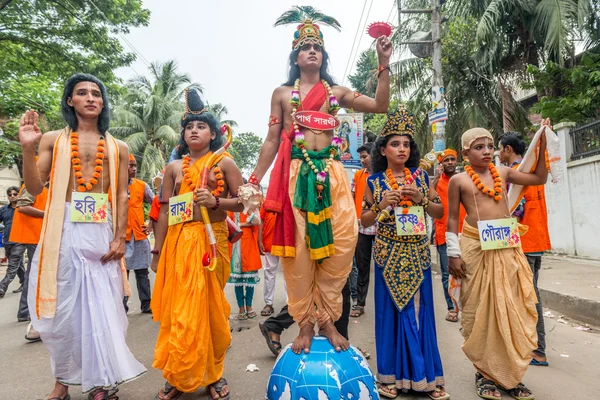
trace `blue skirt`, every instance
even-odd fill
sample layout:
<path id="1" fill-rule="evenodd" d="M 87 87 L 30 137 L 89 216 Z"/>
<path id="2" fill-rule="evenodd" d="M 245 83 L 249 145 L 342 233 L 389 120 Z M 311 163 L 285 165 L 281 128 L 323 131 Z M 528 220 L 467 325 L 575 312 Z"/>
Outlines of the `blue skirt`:
<path id="1" fill-rule="evenodd" d="M 375 312 L 377 316 L 375 324 L 377 363 L 377 379 L 383 384 L 395 384 L 397 389 L 409 389 L 421 392 L 429 392 L 444 384 L 443 370 L 437 342 L 433 298 L 431 268 L 423 270 L 423 282 L 413 297 L 400 312 L 391 297 L 383 275 L 384 268 L 375 261 Z"/>

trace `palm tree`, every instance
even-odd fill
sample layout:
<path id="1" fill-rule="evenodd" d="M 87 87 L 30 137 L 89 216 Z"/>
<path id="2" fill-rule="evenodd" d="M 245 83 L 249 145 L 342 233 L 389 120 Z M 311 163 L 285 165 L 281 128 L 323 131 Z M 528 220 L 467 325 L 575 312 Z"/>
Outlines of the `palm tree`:
<path id="1" fill-rule="evenodd" d="M 148 180 L 164 167 L 170 153 L 179 140 L 180 136 L 180 121 L 184 110 L 183 95 L 185 88 L 194 88 L 202 92 L 201 84 L 191 82 L 189 75 L 177 71 L 177 65 L 175 61 L 169 61 L 165 63 L 153 62 L 150 67 L 150 79 L 144 76 L 137 76 L 128 81 L 126 85 L 126 94 L 117 102 L 114 113 L 114 126 L 111 131 L 115 136 L 122 139 L 128 144 L 130 151 L 141 165 L 139 169 L 141 178 Z"/>
<path id="2" fill-rule="evenodd" d="M 217 119 L 222 124 L 226 124 L 233 128 L 238 126 L 237 121 L 229 119 L 224 119 L 228 112 L 227 107 L 220 103 L 212 104 L 207 102 L 206 107 Z"/>
<path id="3" fill-rule="evenodd" d="M 292 24 L 298 24 L 303 22 L 307 19 L 311 19 L 314 23 L 318 23 L 332 27 L 341 32 L 341 24 L 334 18 L 328 15 L 322 13 L 318 10 L 311 6 L 293 6 L 291 9 L 283 13 L 275 22 L 274 27 L 278 26 Z"/>

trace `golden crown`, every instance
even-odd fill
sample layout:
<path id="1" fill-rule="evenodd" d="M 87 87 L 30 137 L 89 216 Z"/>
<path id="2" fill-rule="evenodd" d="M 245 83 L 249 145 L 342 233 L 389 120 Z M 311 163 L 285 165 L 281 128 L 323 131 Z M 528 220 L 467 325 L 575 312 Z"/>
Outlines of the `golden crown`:
<path id="1" fill-rule="evenodd" d="M 293 46 L 293 50 L 298 50 L 302 46 L 307 43 L 314 43 L 318 44 L 323 47 L 324 46 L 323 35 L 318 25 L 313 23 L 311 19 L 306 19 L 302 24 L 298 25 L 296 32 L 294 34 Z"/>
<path id="2" fill-rule="evenodd" d="M 388 115 L 388 120 L 381 132 L 381 136 L 396 135 L 405 135 L 414 136 L 416 129 L 414 123 L 414 116 L 410 114 L 404 104 L 399 104 L 396 110 L 392 113 Z"/>

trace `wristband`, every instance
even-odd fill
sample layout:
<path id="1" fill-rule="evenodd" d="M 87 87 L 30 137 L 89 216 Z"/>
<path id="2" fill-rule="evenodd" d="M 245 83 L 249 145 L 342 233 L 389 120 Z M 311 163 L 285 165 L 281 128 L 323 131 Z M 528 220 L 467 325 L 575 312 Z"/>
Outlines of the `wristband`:
<path id="1" fill-rule="evenodd" d="M 156 255 L 157 255 L 161 252 L 158 250 L 153 250 L 152 249 L 151 254 Z"/>
<path id="2" fill-rule="evenodd" d="M 456 234 L 452 232 L 446 232 L 446 235 L 447 253 L 448 257 L 462 257 L 462 255 L 457 234 Z"/>
<path id="3" fill-rule="evenodd" d="M 253 173 L 252 173 L 248 180 L 248 183 L 258 186 L 259 184 L 259 182 L 255 174 Z"/>
<path id="4" fill-rule="evenodd" d="M 377 75 L 379 79 L 379 77 L 383 71 L 387 70 L 391 72 L 389 65 L 385 66 L 380 64 L 378 67 L 378 73 Z"/>
<path id="5" fill-rule="evenodd" d="M 214 210 L 217 210 L 220 206 L 220 198 L 219 196 L 215 196 L 213 195 L 214 199 L 215 197 L 216 202 L 215 206 L 210 209 Z"/>
<path id="6" fill-rule="evenodd" d="M 425 210 L 427 209 L 430 203 L 430 201 L 428 197 L 427 196 L 423 196 L 423 198 L 420 204 Z"/>
<path id="7" fill-rule="evenodd" d="M 377 215 L 378 214 L 382 211 L 377 203 L 374 203 L 370 208 L 373 213 Z"/>

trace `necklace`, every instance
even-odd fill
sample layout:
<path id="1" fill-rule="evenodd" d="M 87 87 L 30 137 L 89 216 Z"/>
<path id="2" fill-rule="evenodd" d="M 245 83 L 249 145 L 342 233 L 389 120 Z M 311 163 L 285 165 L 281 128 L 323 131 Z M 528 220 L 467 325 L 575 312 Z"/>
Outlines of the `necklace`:
<path id="1" fill-rule="evenodd" d="M 182 168 L 184 176 L 184 179 L 190 188 L 193 193 L 196 188 L 196 183 L 192 180 L 189 166 L 191 159 L 189 155 L 185 155 L 182 161 Z M 224 184 L 223 175 L 221 169 L 216 165 L 214 169 L 215 177 L 217 180 L 217 188 L 210 192 L 213 196 L 218 197 L 224 192 Z M 197 201 L 195 194 L 194 196 L 194 200 Z"/>
<path id="2" fill-rule="evenodd" d="M 490 189 L 483 184 L 478 174 L 473 170 L 471 166 L 466 166 L 465 170 L 471 178 L 476 187 L 485 194 L 487 194 L 491 197 L 493 197 L 495 201 L 500 201 L 502 198 L 502 179 L 496 168 L 491 162 L 488 167 L 494 179 L 494 189 Z"/>
<path id="3" fill-rule="evenodd" d="M 78 132 L 72 132 L 70 137 L 71 143 L 71 160 L 73 167 L 75 179 L 78 185 L 77 190 L 79 192 L 85 192 L 90 190 L 98 183 L 98 179 L 100 179 L 103 168 L 105 146 L 104 137 L 101 135 L 97 145 L 97 150 L 94 171 L 88 183 L 84 179 L 81 165 L 81 161 L 79 157 L 78 138 Z"/>
<path id="4" fill-rule="evenodd" d="M 290 102 L 292 106 L 292 117 L 294 132 L 294 136 L 296 144 L 301 150 L 306 161 L 316 175 L 316 187 L 318 194 L 318 200 L 322 200 L 322 193 L 328 174 L 330 167 L 342 141 L 334 130 L 334 136 L 332 140 L 332 147 L 329 158 L 326 162 L 326 167 L 320 172 L 311 159 L 305 147 L 304 135 L 300 130 L 295 118 L 295 116 L 301 104 L 299 87 L 300 83 L 300 78 L 295 81 Z M 336 118 L 340 107 L 339 103 L 327 81 L 321 79 L 321 81 L 328 93 L 329 107 L 328 112 Z"/>
<path id="5" fill-rule="evenodd" d="M 390 185 L 393 190 L 398 190 L 400 186 L 397 182 L 390 168 L 386 169 L 386 174 L 390 182 Z M 404 198 L 400 201 L 399 205 L 405 208 L 413 206 L 414 204 L 408 196 L 404 196 Z M 402 186 L 410 182 L 411 177 L 411 173 L 409 169 L 405 167 L 403 171 L 405 176 L 405 180 Z"/>

